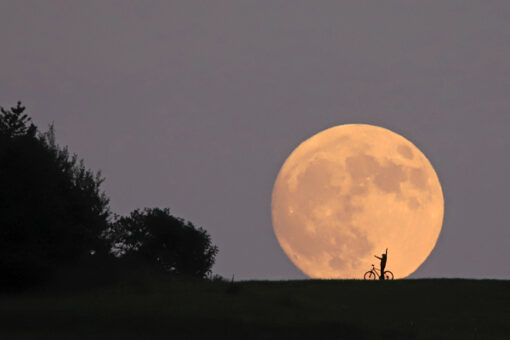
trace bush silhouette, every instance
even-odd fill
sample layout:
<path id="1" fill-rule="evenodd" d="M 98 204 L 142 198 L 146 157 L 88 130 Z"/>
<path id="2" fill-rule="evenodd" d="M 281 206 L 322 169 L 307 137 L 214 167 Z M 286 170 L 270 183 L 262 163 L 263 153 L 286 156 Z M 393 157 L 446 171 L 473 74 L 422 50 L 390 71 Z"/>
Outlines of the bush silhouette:
<path id="1" fill-rule="evenodd" d="M 108 232 L 108 237 L 112 243 L 113 252 L 120 257 L 137 257 L 157 266 L 167 272 L 199 277 L 203 278 L 209 273 L 213 264 L 218 250 L 216 246 L 212 245 L 210 237 L 204 229 L 195 227 L 192 223 L 171 215 L 169 209 L 162 209 L 156 208 L 150 209 L 146 208 L 142 211 L 138 210 L 133 211 L 129 216 L 120 218 L 112 224 L 111 228 Z"/>
<path id="2" fill-rule="evenodd" d="M 90 258 L 92 253 L 97 257 L 108 253 L 108 243 L 101 237 L 108 226 L 109 211 L 107 198 L 101 191 L 102 177 L 85 168 L 83 161 L 78 160 L 77 156 L 69 153 L 68 149 L 59 147 L 56 143 L 52 126 L 47 133 L 41 133 L 25 113 L 25 109 L 19 101 L 17 106 L 9 110 L 2 108 L 0 115 L 0 267 L 2 271 L 0 278 L 0 285 L 7 286 L 29 285 L 37 283 L 50 276 L 56 271 L 67 266 L 72 266 Z"/>

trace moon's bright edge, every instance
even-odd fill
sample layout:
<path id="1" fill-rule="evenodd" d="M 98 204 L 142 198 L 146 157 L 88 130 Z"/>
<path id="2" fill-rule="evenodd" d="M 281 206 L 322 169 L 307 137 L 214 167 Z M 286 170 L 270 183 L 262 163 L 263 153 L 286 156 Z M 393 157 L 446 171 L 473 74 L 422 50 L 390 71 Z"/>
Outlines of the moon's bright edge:
<path id="1" fill-rule="evenodd" d="M 364 273 L 379 261 L 373 257 L 389 247 L 387 270 L 391 270 L 397 279 L 406 277 L 415 271 L 426 259 L 434 248 L 442 227 L 444 208 L 443 192 L 437 175 L 429 161 L 417 147 L 405 138 L 385 128 L 362 124 L 350 124 L 333 127 L 316 134 L 299 145 L 284 162 L 275 182 L 272 195 L 272 217 L 275 234 L 282 248 L 294 264 L 310 278 L 362 278 Z"/>

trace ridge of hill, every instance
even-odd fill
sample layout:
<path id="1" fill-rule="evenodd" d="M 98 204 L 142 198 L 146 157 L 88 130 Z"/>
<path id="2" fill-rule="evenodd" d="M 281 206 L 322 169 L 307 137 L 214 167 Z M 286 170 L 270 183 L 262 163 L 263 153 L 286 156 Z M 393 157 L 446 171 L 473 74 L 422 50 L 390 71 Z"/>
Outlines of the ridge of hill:
<path id="1" fill-rule="evenodd" d="M 0 297 L 0 339 L 236 339 L 498 339 L 510 339 L 510 281 L 493 280 L 440 279 L 380 281 L 340 280 L 263 281 L 228 282 L 181 279 L 152 280 L 143 279 L 118 285 L 77 292 L 43 292 Z"/>

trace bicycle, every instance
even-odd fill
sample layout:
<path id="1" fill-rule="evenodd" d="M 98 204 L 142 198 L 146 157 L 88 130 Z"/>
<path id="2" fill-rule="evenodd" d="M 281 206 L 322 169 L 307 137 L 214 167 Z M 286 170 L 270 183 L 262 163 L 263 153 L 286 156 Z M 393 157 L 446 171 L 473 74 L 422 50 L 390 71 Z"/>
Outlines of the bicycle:
<path id="1" fill-rule="evenodd" d="M 375 280 L 379 278 L 380 278 L 380 270 L 376 269 L 373 263 L 372 265 L 372 269 L 368 271 L 364 274 L 364 279 L 367 280 Z M 387 280 L 393 280 L 394 278 L 394 276 L 392 272 L 390 271 L 384 271 L 384 279 Z"/>

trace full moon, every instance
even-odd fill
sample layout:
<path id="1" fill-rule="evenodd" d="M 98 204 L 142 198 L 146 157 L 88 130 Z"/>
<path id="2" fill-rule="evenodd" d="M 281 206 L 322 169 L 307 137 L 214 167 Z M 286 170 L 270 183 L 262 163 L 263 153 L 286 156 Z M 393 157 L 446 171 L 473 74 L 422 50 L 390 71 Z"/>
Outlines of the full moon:
<path id="1" fill-rule="evenodd" d="M 373 255 L 380 256 L 388 247 L 388 257 L 386 269 L 392 271 L 396 278 L 404 278 L 413 273 L 426 259 L 434 248 L 442 227 L 444 208 L 444 200 L 442 190 L 437 174 L 429 161 L 421 151 L 407 139 L 385 128 L 361 124 L 349 124 L 329 128 L 302 142 L 290 155 L 284 163 L 276 179 L 272 194 L 272 216 L 274 231 L 281 247 L 293 263 L 308 276 L 314 278 L 363 278 L 364 273 L 374 264 L 378 267 L 379 262 Z"/>

